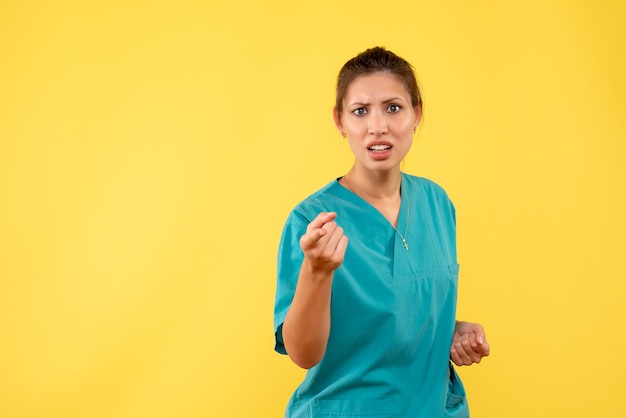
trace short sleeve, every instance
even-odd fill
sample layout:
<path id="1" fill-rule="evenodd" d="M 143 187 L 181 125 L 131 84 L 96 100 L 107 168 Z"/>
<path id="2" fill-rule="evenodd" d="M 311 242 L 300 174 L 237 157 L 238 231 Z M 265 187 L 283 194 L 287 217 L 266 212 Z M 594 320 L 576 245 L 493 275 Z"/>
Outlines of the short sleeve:
<path id="1" fill-rule="evenodd" d="M 277 281 L 274 314 L 275 351 L 282 354 L 287 354 L 284 345 L 282 337 L 282 326 L 286 315 L 293 299 L 299 274 L 300 269 L 304 256 L 299 244 L 300 237 L 305 233 L 308 222 L 304 219 L 299 219 L 296 215 L 292 213 L 284 227 L 281 238 L 278 251 Z"/>

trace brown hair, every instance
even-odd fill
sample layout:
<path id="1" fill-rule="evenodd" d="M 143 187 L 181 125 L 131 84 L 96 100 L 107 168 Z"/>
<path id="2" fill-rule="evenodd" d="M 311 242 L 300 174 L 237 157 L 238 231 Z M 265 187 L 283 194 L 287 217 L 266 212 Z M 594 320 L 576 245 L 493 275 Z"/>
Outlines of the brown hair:
<path id="1" fill-rule="evenodd" d="M 410 97 L 413 108 L 422 108 L 422 99 L 413 68 L 407 61 L 382 47 L 374 47 L 363 52 L 346 62 L 340 71 L 337 79 L 336 104 L 338 115 L 341 116 L 343 112 L 343 101 L 348 87 L 354 80 L 360 76 L 381 72 L 385 72 L 396 76 L 404 85 Z"/>

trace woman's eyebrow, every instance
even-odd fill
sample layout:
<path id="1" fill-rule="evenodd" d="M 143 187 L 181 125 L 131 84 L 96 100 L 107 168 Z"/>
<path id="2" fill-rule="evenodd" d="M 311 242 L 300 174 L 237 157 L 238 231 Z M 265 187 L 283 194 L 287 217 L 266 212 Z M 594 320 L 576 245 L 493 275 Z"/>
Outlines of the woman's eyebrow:
<path id="1" fill-rule="evenodd" d="M 382 101 L 383 104 L 388 104 L 388 103 L 401 101 L 403 102 L 406 100 L 401 97 L 392 97 Z M 365 107 L 370 105 L 370 103 L 357 101 L 358 102 L 353 102 L 348 104 L 348 106 L 352 107 L 353 106 L 358 106 Z"/>
<path id="2" fill-rule="evenodd" d="M 387 103 L 399 101 L 406 101 L 401 97 L 394 97 L 387 99 L 382 102 L 383 103 Z"/>

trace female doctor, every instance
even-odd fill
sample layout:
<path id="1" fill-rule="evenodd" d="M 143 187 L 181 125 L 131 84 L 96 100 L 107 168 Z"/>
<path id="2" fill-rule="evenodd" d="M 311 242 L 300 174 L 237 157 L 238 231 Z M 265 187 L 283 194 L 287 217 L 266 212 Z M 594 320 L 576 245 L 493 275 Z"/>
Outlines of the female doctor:
<path id="1" fill-rule="evenodd" d="M 490 351 L 482 325 L 455 320 L 458 272 L 456 253 L 455 210 L 443 189 L 431 181 L 401 172 L 400 165 L 410 148 L 422 114 L 422 100 L 411 65 L 390 51 L 378 47 L 365 51 L 347 62 L 341 70 L 338 79 L 334 122 L 342 137 L 346 138 L 354 155 L 354 165 L 345 175 L 331 182 L 296 206 L 287 219 L 279 247 L 277 288 L 274 319 L 276 351 L 287 355 L 299 366 L 308 370 L 305 379 L 292 396 L 287 407 L 285 417 L 396 417 L 400 418 L 469 417 L 464 389 L 451 363 L 461 366 L 480 362 Z"/>

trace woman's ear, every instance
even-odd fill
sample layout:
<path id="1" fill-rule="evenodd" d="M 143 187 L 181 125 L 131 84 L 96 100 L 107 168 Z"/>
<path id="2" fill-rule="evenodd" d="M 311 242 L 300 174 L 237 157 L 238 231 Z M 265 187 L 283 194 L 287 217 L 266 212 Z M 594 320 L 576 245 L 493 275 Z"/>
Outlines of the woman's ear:
<path id="1" fill-rule="evenodd" d="M 339 114 L 336 105 L 333 109 L 333 118 L 335 125 L 337 129 L 344 138 L 345 136 L 345 132 L 344 132 L 342 124 L 340 115 Z"/>
<path id="2" fill-rule="evenodd" d="M 421 106 L 418 107 L 414 109 L 415 114 L 415 118 L 414 131 L 415 132 L 419 126 L 422 116 L 422 110 Z"/>

